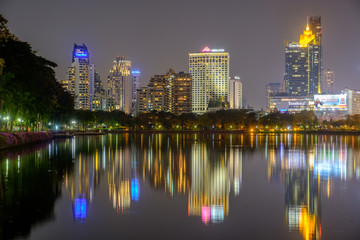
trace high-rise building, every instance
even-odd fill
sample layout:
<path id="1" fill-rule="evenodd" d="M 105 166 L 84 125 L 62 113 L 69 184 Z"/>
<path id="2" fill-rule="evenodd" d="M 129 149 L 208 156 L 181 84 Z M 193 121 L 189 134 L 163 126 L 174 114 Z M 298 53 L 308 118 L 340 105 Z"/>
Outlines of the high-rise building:
<path id="1" fill-rule="evenodd" d="M 265 97 L 266 95 L 265 102 L 266 110 L 269 111 L 270 111 L 270 97 L 282 92 L 283 92 L 283 85 L 280 83 L 273 82 L 269 82 L 265 87 Z"/>
<path id="2" fill-rule="evenodd" d="M 229 65 L 229 53 L 224 51 L 224 49 L 210 49 L 206 46 L 201 52 L 193 53 L 189 53 L 189 71 L 192 78 L 192 111 L 198 114 L 205 113 L 209 108 L 209 100 L 218 101 L 223 103 L 227 102 L 228 98 Z"/>
<path id="3" fill-rule="evenodd" d="M 131 66 L 131 61 L 124 57 L 120 57 L 118 56 L 114 62 L 114 65 L 110 72 L 108 79 L 108 97 L 114 98 L 115 104 L 115 110 L 119 110 L 129 114 L 131 113 L 132 101 L 132 89 Z"/>
<path id="4" fill-rule="evenodd" d="M 154 110 L 157 111 L 161 111 L 173 113 L 178 115 L 184 113 L 190 113 L 191 111 L 192 91 L 191 93 L 192 85 L 192 80 L 191 75 L 183 72 L 176 73 L 173 69 L 169 69 L 169 71 L 164 75 L 156 75 L 151 78 L 149 83 L 146 87 L 140 88 L 137 93 L 137 113 L 146 113 Z"/>
<path id="5" fill-rule="evenodd" d="M 133 116 L 136 115 L 137 97 L 137 92 L 140 88 L 140 76 L 141 72 L 138 70 L 133 70 L 131 71 L 132 81 L 132 113 L 131 113 Z"/>
<path id="6" fill-rule="evenodd" d="M 285 41 L 285 89 L 287 94 L 298 96 L 307 96 L 321 93 L 321 74 L 322 66 L 321 27 L 321 17 L 311 17 L 312 30 L 308 24 L 300 37 L 299 42 L 293 42 Z"/>
<path id="7" fill-rule="evenodd" d="M 184 113 L 190 113 L 192 110 L 192 78 L 190 74 L 182 72 L 176 73 L 172 70 L 169 70 L 168 74 L 170 83 L 169 84 L 168 94 L 169 104 L 169 111 L 177 115 Z"/>
<path id="8" fill-rule="evenodd" d="M 90 73 L 89 54 L 88 50 L 85 44 L 81 45 L 74 44 L 73 52 L 72 57 L 72 66 L 68 68 L 66 75 L 66 79 L 63 84 L 64 88 L 68 91 L 74 96 L 75 100 L 75 109 L 90 110 Z"/>
<path id="9" fill-rule="evenodd" d="M 229 80 L 229 84 L 228 89 L 229 89 L 228 98 L 229 98 L 228 100 L 230 108 L 235 109 L 241 109 L 242 107 L 242 84 L 240 80 L 240 77 L 235 76 L 234 78 L 230 78 Z"/>
<path id="10" fill-rule="evenodd" d="M 356 90 L 346 89 L 345 91 L 347 98 L 346 103 L 347 101 L 347 114 L 351 115 L 360 114 L 360 90 Z"/>
<path id="11" fill-rule="evenodd" d="M 322 76 L 321 87 L 322 93 L 329 94 L 334 94 L 334 71 L 332 71 L 329 69 L 325 69 L 323 72 Z"/>

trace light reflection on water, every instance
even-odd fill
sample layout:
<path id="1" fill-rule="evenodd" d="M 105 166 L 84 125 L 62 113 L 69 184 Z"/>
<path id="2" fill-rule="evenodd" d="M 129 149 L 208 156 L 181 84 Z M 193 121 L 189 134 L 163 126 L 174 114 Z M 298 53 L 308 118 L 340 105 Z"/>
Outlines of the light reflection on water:
<path id="1" fill-rule="evenodd" d="M 280 183 L 284 186 L 284 196 L 276 196 L 284 201 L 283 220 L 287 229 L 291 234 L 286 238 L 321 239 L 324 231 L 329 233 L 332 229 L 323 228 L 322 215 L 322 202 L 340 194 L 334 185 L 359 180 L 360 160 L 360 137 L 355 136 L 274 134 L 270 135 L 252 134 L 248 135 L 222 134 L 126 134 L 110 135 L 91 137 L 78 137 L 22 150 L 13 150 L 2 154 L 0 195 L 1 205 L 1 233 L 4 238 L 12 238 L 17 235 L 29 236 L 32 226 L 38 222 L 53 221 L 55 200 L 64 195 L 71 200 L 74 224 L 84 224 L 91 219 L 90 209 L 104 207 L 96 204 L 95 198 L 105 197 L 98 192 L 107 194 L 107 203 L 117 215 L 126 216 L 131 213 L 134 206 L 142 204 L 142 198 L 148 198 L 149 193 L 141 192 L 150 186 L 151 194 L 165 193 L 168 197 L 160 201 L 166 201 L 187 198 L 187 206 L 180 211 L 187 212 L 188 220 L 197 219 L 208 229 L 212 226 L 225 226 L 236 219 L 230 218 L 232 210 L 238 212 L 240 201 L 248 193 L 242 194 L 243 185 L 247 184 L 247 190 L 251 189 L 251 176 L 246 183 L 243 175 L 247 170 L 243 163 L 259 161 L 264 167 L 268 187 Z M 43 212 L 37 218 L 21 219 L 22 214 L 34 214 L 29 210 L 25 213 L 7 211 L 15 207 L 13 201 L 18 201 L 23 208 L 37 200 L 37 210 Z M 31 197 L 19 182 L 30 182 L 28 186 L 32 192 Z M 264 174 L 260 171 L 254 171 L 249 174 Z M 339 188 L 346 192 L 346 185 Z M 44 179 L 52 183 L 45 185 Z M 64 193 L 58 186 L 64 186 Z M 40 184 L 42 190 L 37 189 Z M 179 216 L 171 216 L 175 219 Z M 274 228 L 273 234 L 277 234 Z"/>

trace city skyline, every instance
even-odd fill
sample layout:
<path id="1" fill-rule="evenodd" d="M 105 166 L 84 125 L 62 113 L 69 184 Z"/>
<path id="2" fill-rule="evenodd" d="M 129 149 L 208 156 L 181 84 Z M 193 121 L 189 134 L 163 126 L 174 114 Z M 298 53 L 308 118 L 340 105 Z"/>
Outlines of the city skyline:
<path id="1" fill-rule="evenodd" d="M 263 86 L 269 82 L 281 82 L 284 74 L 284 58 L 283 39 L 297 39 L 298 35 L 304 28 L 304 20 L 308 16 L 322 16 L 323 38 L 324 66 L 336 72 L 338 82 L 334 83 L 336 92 L 347 87 L 354 89 L 360 88 L 357 83 L 360 78 L 360 50 L 355 46 L 360 39 L 360 32 L 354 30 L 349 35 L 349 29 L 357 29 L 356 25 L 360 20 L 360 2 L 351 0 L 340 3 L 336 1 L 306 1 L 301 4 L 278 1 L 274 3 L 264 2 L 260 5 L 249 2 L 239 3 L 214 1 L 193 3 L 191 8 L 186 7 L 188 2 L 167 4 L 161 1 L 151 4 L 142 1 L 122 3 L 113 7 L 110 12 L 119 10 L 119 14 L 108 14 L 99 20 L 96 13 L 100 16 L 107 4 L 100 5 L 87 1 L 84 11 L 77 11 L 84 3 L 78 2 L 69 10 L 65 7 L 71 4 L 64 2 L 51 4 L 40 1 L 30 4 L 20 1 L 4 1 L 0 4 L 3 14 L 9 21 L 9 27 L 21 40 L 29 42 L 38 53 L 58 63 L 56 70 L 58 81 L 63 80 L 65 71 L 71 57 L 67 53 L 74 43 L 84 43 L 88 46 L 91 56 L 90 62 L 94 63 L 102 78 L 105 78 L 114 55 L 124 55 L 132 59 L 135 67 L 143 72 L 141 86 L 145 86 L 151 76 L 170 68 L 188 72 L 187 55 L 204 47 L 227 49 L 231 56 L 230 75 L 240 76 L 244 86 L 244 97 L 249 105 L 257 109 L 264 108 Z M 116 25 L 129 33 L 126 35 L 107 30 Z M 173 16 L 170 21 L 161 21 L 168 15 Z M 83 19 L 84 14 L 90 14 L 95 17 Z M 155 17 L 155 13 L 162 13 L 161 17 Z M 165 33 L 170 28 L 166 37 L 159 33 Z M 35 29 L 28 24 L 40 26 Z M 41 8 L 31 10 L 41 4 Z M 32 14 L 40 10 L 42 14 Z M 218 18 L 212 18 L 213 14 L 217 14 Z M 74 22 L 74 16 L 80 20 Z M 177 9 L 175 14 L 171 9 Z M 42 32 L 48 33 L 45 37 Z"/>

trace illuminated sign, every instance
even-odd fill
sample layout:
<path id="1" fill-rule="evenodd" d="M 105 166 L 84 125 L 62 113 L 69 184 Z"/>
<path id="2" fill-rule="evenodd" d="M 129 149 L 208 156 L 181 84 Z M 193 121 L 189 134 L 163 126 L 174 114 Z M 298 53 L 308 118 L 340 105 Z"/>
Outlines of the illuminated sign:
<path id="1" fill-rule="evenodd" d="M 207 47 L 206 47 L 201 51 L 204 52 L 211 52 L 211 49 Z"/>
<path id="2" fill-rule="evenodd" d="M 320 110 L 330 109 L 334 110 L 338 109 L 339 110 L 346 110 L 347 108 L 346 98 L 346 94 L 339 94 L 337 95 L 314 95 L 314 101 L 315 109 Z"/>
<path id="3" fill-rule="evenodd" d="M 222 49 L 211 49 L 207 47 L 206 47 L 201 51 L 204 52 L 223 52 L 226 50 Z"/>
<path id="4" fill-rule="evenodd" d="M 305 101 L 303 102 L 288 102 L 289 106 L 302 106 L 307 105 L 307 102 Z"/>
<path id="5" fill-rule="evenodd" d="M 224 49 L 211 49 L 211 52 L 224 52 Z"/>
<path id="6" fill-rule="evenodd" d="M 140 71 L 136 70 L 131 71 L 132 74 L 140 74 Z"/>
<path id="7" fill-rule="evenodd" d="M 299 44 L 289 43 L 289 45 L 288 46 L 292 48 L 293 47 L 301 47 L 303 46 Z"/>
<path id="8" fill-rule="evenodd" d="M 81 58 L 85 58 L 88 57 L 88 53 L 80 51 L 79 52 L 75 52 L 74 56 L 75 54 L 75 57 Z"/>

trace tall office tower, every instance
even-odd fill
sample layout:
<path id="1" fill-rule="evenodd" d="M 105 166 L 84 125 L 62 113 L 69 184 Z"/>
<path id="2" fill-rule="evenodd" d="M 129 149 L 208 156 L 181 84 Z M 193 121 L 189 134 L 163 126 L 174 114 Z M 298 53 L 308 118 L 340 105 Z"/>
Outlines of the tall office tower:
<path id="1" fill-rule="evenodd" d="M 321 16 L 311 16 L 309 20 L 309 24 L 310 28 L 315 35 L 315 39 L 318 46 L 319 44 L 319 51 L 318 55 L 319 63 L 319 67 L 316 69 L 314 69 L 318 72 L 314 72 L 314 74 L 318 74 L 320 89 L 318 92 L 318 93 L 322 93 L 321 85 L 321 81 L 323 70 L 322 62 L 323 60 L 322 40 L 322 33 Z"/>
<path id="2" fill-rule="evenodd" d="M 228 99 L 228 91 L 229 69 L 229 53 L 224 51 L 224 49 L 210 49 L 206 46 L 201 52 L 193 53 L 189 53 L 189 71 L 192 78 L 192 112 L 199 114 L 204 113 L 208 110 L 209 100 L 218 101 L 225 103 Z"/>
<path id="3" fill-rule="evenodd" d="M 234 78 L 230 78 L 229 80 L 229 84 L 228 89 L 229 87 L 228 99 L 229 97 L 228 101 L 230 105 L 230 108 L 235 109 L 241 109 L 242 107 L 242 84 L 240 80 L 240 77 L 235 76 Z"/>
<path id="4" fill-rule="evenodd" d="M 95 72 L 94 85 L 94 94 L 101 94 L 103 91 L 104 87 L 100 77 L 100 74 L 97 72 Z"/>
<path id="5" fill-rule="evenodd" d="M 132 62 L 123 56 L 121 57 L 118 56 L 114 62 L 114 65 L 110 72 L 108 79 L 108 96 L 114 98 L 115 104 L 115 110 L 123 111 L 128 114 L 131 114 L 132 98 L 131 63 Z"/>
<path id="6" fill-rule="evenodd" d="M 159 111 L 170 112 L 178 115 L 184 113 L 191 113 L 192 91 L 192 80 L 191 75 L 183 72 L 176 73 L 173 69 L 169 69 L 165 75 L 156 75 L 151 78 L 149 83 L 147 87 L 141 88 L 137 91 L 138 95 L 137 110 L 138 113 L 146 113 L 154 110 Z"/>
<path id="7" fill-rule="evenodd" d="M 131 113 L 133 116 L 136 115 L 137 97 L 137 92 L 140 88 L 140 74 L 141 74 L 139 70 L 133 70 L 131 71 L 132 81 L 132 111 Z"/>
<path id="8" fill-rule="evenodd" d="M 266 95 L 265 102 L 266 110 L 269 111 L 270 109 L 270 97 L 279 93 L 283 92 L 283 84 L 280 83 L 270 82 L 265 86 L 265 97 Z"/>
<path id="9" fill-rule="evenodd" d="M 307 96 L 321 93 L 321 88 L 320 84 L 321 80 L 321 70 L 322 66 L 321 51 L 321 46 L 317 39 L 321 39 L 321 34 L 316 32 L 320 36 L 316 36 L 308 24 L 307 24 L 306 28 L 300 37 L 299 42 L 293 42 L 285 41 L 285 91 L 290 95 Z M 316 31 L 320 27 L 317 25 Z M 320 28 L 321 30 L 321 23 Z"/>
<path id="10" fill-rule="evenodd" d="M 322 93 L 329 94 L 334 94 L 334 71 L 331 71 L 330 69 L 326 69 L 323 71 L 321 85 Z"/>
<path id="11" fill-rule="evenodd" d="M 74 47 L 72 57 L 72 66 L 68 68 L 66 75 L 66 89 L 74 96 L 75 100 L 75 109 L 90 110 L 90 72 L 89 55 L 88 50 L 85 44 L 81 45 L 74 44 Z"/>

